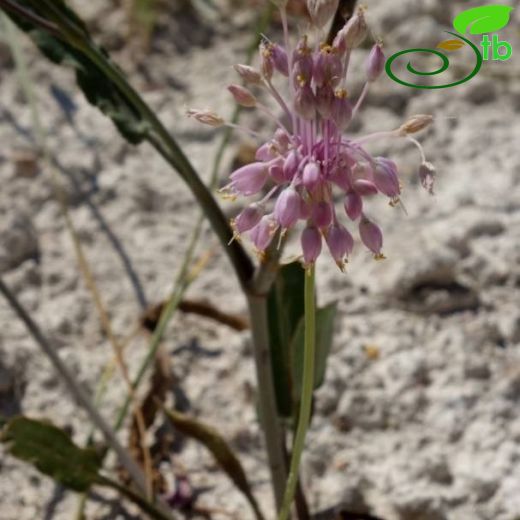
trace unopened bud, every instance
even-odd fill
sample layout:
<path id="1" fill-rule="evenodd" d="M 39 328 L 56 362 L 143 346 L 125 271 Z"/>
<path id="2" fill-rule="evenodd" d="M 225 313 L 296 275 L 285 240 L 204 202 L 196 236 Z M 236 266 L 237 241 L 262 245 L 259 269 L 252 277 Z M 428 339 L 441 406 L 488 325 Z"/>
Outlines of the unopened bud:
<path id="1" fill-rule="evenodd" d="M 414 115 L 403 124 L 399 129 L 400 133 L 403 135 L 412 134 L 420 131 L 428 127 L 433 121 L 433 116 L 420 114 L 421 115 Z"/>
<path id="2" fill-rule="evenodd" d="M 250 108 L 255 107 L 257 102 L 255 96 L 247 89 L 239 85 L 231 85 L 227 88 L 233 96 L 236 102 L 240 105 L 244 107 Z"/>
<path id="3" fill-rule="evenodd" d="M 384 54 L 382 50 L 382 46 L 379 42 L 378 44 L 374 45 L 369 55 L 367 63 L 367 78 L 369 82 L 376 81 L 383 71 L 385 66 L 385 58 Z"/>
<path id="4" fill-rule="evenodd" d="M 352 107 L 350 102 L 347 98 L 347 91 L 344 89 L 338 89 L 334 94 L 334 99 L 332 105 L 332 110 L 331 117 L 337 127 L 340 131 L 344 130 L 352 118 Z"/>
<path id="5" fill-rule="evenodd" d="M 360 238 L 365 246 L 376 255 L 376 258 L 382 258 L 381 250 L 383 243 L 383 236 L 381 231 L 379 227 L 374 223 L 369 220 L 365 217 L 363 217 L 359 225 Z"/>
<path id="6" fill-rule="evenodd" d="M 305 85 L 297 89 L 295 96 L 294 102 L 294 106 L 295 110 L 303 119 L 310 120 L 314 118 L 316 113 L 316 102 L 315 97 L 313 91 L 309 85 Z"/>
<path id="7" fill-rule="evenodd" d="M 262 78 L 261 74 L 257 70 L 250 66 L 241 64 L 236 64 L 234 67 L 235 71 L 240 75 L 244 82 L 252 84 L 262 84 Z"/>
<path id="8" fill-rule="evenodd" d="M 344 51 L 346 49 L 351 49 L 359 46 L 365 38 L 368 30 L 364 14 L 364 7 L 359 7 L 354 14 L 345 25 L 338 33 L 333 43 L 340 51 Z"/>
<path id="9" fill-rule="evenodd" d="M 351 255 L 354 245 L 354 241 L 352 236 L 346 228 L 337 222 L 331 227 L 326 236 L 326 240 L 330 253 L 342 271 L 344 268 L 345 257 Z"/>
<path id="10" fill-rule="evenodd" d="M 419 175 L 422 186 L 432 195 L 434 195 L 434 183 L 436 174 L 436 170 L 433 164 L 426 161 L 421 164 L 419 171 Z"/>
<path id="11" fill-rule="evenodd" d="M 338 6 L 339 0 L 307 0 L 307 5 L 309 13 L 313 22 L 315 26 L 319 28 L 323 28 L 328 21 L 332 18 L 336 11 Z"/>
<path id="12" fill-rule="evenodd" d="M 301 236 L 301 244 L 303 253 L 303 257 L 305 266 L 313 265 L 319 256 L 321 252 L 322 246 L 322 240 L 321 235 L 317 228 L 311 226 L 304 229 Z"/>
<path id="13" fill-rule="evenodd" d="M 191 117 L 195 119 L 199 122 L 216 128 L 221 126 L 226 122 L 222 118 L 215 113 L 209 110 L 205 110 L 189 109 L 186 113 L 188 117 Z"/>

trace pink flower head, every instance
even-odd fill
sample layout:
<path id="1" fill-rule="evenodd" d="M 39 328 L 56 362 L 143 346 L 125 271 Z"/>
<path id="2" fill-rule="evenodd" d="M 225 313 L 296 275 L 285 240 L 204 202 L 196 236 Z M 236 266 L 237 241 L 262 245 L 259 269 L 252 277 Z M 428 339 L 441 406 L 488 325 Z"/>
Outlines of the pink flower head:
<path id="1" fill-rule="evenodd" d="M 245 82 L 254 85 L 263 85 L 284 117 L 273 115 L 275 109 L 258 102 L 253 93 L 238 84 L 229 88 L 236 101 L 243 106 L 256 106 L 276 122 L 275 134 L 257 149 L 254 162 L 231 173 L 231 181 L 225 189 L 233 195 L 253 196 L 263 191 L 259 203 L 248 206 L 234 221 L 235 234 L 247 234 L 260 254 L 268 247 L 276 233 L 284 234 L 297 226 L 302 226 L 301 245 L 305 265 L 312 265 L 321 253 L 324 238 L 332 257 L 341 269 L 354 248 L 354 239 L 344 223 L 356 222 L 359 227 L 359 235 L 364 246 L 378 258 L 382 258 L 383 235 L 379 227 L 364 215 L 371 198 L 378 196 L 390 197 L 392 205 L 398 204 L 401 193 L 397 165 L 389 158 L 372 156 L 363 144 L 387 137 L 402 137 L 420 148 L 423 161 L 419 173 L 423 185 L 431 192 L 435 169 L 424 158 L 422 147 L 410 134 L 420 131 L 432 123 L 433 117 L 426 115 L 413 116 L 396 130 L 353 137 L 345 134 L 360 108 L 371 85 L 383 73 L 385 60 L 380 42 L 373 45 L 366 64 L 366 84 L 353 101 L 347 89 L 346 78 L 351 53 L 369 34 L 363 9 L 359 9 L 338 33 L 331 45 L 316 41 L 310 42 L 306 35 L 292 45 L 290 34 L 285 29 L 283 46 L 263 40 L 260 46 L 260 67 L 237 66 L 236 70 Z M 320 34 L 337 7 L 337 0 L 307 0 L 316 35 Z M 192 115 L 216 126 L 222 122 L 214 114 L 197 112 Z M 288 76 L 286 89 L 279 91 L 274 75 Z M 342 212 L 335 207 L 334 200 L 343 200 Z M 273 212 L 265 215 L 263 208 Z"/>

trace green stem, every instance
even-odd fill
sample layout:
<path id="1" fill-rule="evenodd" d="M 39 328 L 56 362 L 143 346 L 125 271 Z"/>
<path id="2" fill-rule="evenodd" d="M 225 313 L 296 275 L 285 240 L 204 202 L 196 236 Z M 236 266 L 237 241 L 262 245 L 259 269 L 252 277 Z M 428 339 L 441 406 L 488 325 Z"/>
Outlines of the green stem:
<path id="1" fill-rule="evenodd" d="M 315 319 L 315 272 L 314 266 L 309 269 L 305 278 L 305 316 L 304 359 L 302 391 L 297 429 L 293 448 L 289 475 L 284 496 L 283 504 L 277 520 L 285 520 L 288 518 L 296 487 L 298 480 L 299 468 L 307 431 L 310 421 L 314 383 L 315 340 L 316 336 Z"/>

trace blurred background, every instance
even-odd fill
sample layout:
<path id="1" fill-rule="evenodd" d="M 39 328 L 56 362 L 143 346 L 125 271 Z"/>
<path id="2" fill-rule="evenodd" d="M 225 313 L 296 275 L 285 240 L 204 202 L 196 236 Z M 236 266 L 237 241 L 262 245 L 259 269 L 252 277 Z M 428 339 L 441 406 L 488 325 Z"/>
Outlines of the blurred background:
<path id="1" fill-rule="evenodd" d="M 303 464 L 304 486 L 315 511 L 336 506 L 388 520 L 516 520 L 520 519 L 520 238 L 520 9 L 499 36 L 514 47 L 511 60 L 485 62 L 479 75 L 463 86 L 433 91 L 407 88 L 383 76 L 372 88 L 352 132 L 354 136 L 398 127 L 410 114 L 433 114 L 436 122 L 418 137 L 438 172 L 434 198 L 421 189 L 418 177 L 419 153 L 407 141 L 375 141 L 369 149 L 396 161 L 400 169 L 407 213 L 375 202 L 369 212 L 384 230 L 386 262 L 375 262 L 360 246 L 344 275 L 325 254 L 318 264 L 319 302 L 340 301 L 335 340 L 324 386 L 318 392 L 314 419 Z M 0 51 L 0 274 L 46 332 L 82 384 L 94 391 L 113 354 L 78 263 L 69 229 L 61 211 L 55 180 L 66 194 L 69 214 L 84 250 L 116 335 L 125 345 L 125 359 L 134 371 L 145 354 L 158 307 L 169 295 L 200 212 L 181 180 L 147 144 L 136 148 L 124 143 L 111 123 L 82 98 L 69 70 L 48 64 L 21 32 L 15 37 L 26 59 L 35 99 L 32 109 L 24 95 L 8 41 L 13 37 L 2 19 Z M 178 140 L 204 179 L 209 180 L 223 134 L 185 117 L 187 107 L 210 108 L 229 118 L 234 108 L 226 86 L 238 80 L 231 65 L 244 62 L 258 26 L 268 7 L 266 1 L 212 0 L 76 0 L 70 2 Z M 271 507 L 270 489 L 255 409 L 255 379 L 242 294 L 224 255 L 206 225 L 196 256 L 205 259 L 161 346 L 170 399 L 178 408 L 214 424 L 237 450 L 263 506 Z M 47 418 L 70 431 L 83 444 L 89 432 L 87 421 L 3 299 L 0 303 L 0 414 Z M 202 448 L 178 438 L 158 418 L 152 432 L 165 490 L 186 476 L 196 496 L 194 517 L 249 519 L 251 514 L 245 501 Z M 431 0 L 364 1 L 374 38 L 382 38 L 386 55 L 414 47 L 436 48 L 459 11 L 490 2 Z M 29 467 L 0 452 L 0 517 L 4 520 L 73 519 L 78 500 Z M 247 160 L 255 143 L 248 135 L 234 134 L 218 169 L 222 183 L 235 165 Z M 139 518 L 110 495 L 94 497 L 87 505 L 86 518 Z M 364 84 L 364 61 L 374 40 L 370 37 L 354 55 L 348 93 L 356 98 Z M 126 393 L 117 373 L 110 381 L 100 410 L 110 418 Z M 294 37 L 303 33 L 307 25 L 303 1 L 293 0 L 290 6 Z M 269 137 L 271 125 L 256 113 L 244 112 L 240 122 Z M 447 73 L 458 79 L 473 66 L 471 55 L 461 54 Z M 266 36 L 281 41 L 281 26 L 277 14 L 269 14 Z M 41 152 L 33 108 L 38 107 L 47 155 Z M 241 203 L 221 202 L 230 218 Z M 126 429 L 122 441 L 132 442 Z"/>

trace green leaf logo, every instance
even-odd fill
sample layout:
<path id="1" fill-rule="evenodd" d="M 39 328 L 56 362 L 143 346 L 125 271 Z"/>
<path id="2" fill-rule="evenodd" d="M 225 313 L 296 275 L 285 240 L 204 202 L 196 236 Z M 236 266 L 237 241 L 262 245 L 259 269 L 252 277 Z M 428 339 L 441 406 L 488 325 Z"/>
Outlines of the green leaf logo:
<path id="1" fill-rule="evenodd" d="M 460 13 L 454 20 L 453 25 L 456 31 L 462 34 L 468 33 L 474 35 L 495 32 L 503 28 L 509 23 L 510 17 L 510 13 L 513 8 L 505 5 L 487 5 L 466 10 Z"/>

